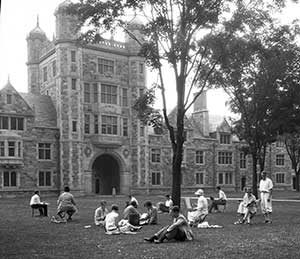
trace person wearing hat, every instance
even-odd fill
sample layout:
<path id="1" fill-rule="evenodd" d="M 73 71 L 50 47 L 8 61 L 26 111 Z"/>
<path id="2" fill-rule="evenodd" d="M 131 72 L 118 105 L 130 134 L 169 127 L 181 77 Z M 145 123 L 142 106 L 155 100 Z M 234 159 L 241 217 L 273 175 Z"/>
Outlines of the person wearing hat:
<path id="1" fill-rule="evenodd" d="M 198 189 L 195 193 L 196 196 L 198 196 L 197 207 L 188 212 L 188 220 L 190 225 L 192 226 L 197 224 L 203 222 L 206 217 L 208 213 L 208 204 L 207 200 L 204 196 L 204 192 L 202 189 Z"/>
<path id="2" fill-rule="evenodd" d="M 94 218 L 94 222 L 96 226 L 104 226 L 105 224 L 105 218 L 106 216 L 109 212 L 107 208 L 106 207 L 106 201 L 102 200 L 100 203 L 100 207 L 98 207 L 95 211 Z"/>
<path id="3" fill-rule="evenodd" d="M 270 223 L 272 222 L 270 216 L 270 215 L 272 212 L 272 195 L 273 183 L 271 179 L 267 177 L 267 175 L 266 171 L 261 172 L 262 178 L 260 181 L 259 186 L 261 205 L 261 210 L 263 214 L 265 219 L 265 223 Z"/>

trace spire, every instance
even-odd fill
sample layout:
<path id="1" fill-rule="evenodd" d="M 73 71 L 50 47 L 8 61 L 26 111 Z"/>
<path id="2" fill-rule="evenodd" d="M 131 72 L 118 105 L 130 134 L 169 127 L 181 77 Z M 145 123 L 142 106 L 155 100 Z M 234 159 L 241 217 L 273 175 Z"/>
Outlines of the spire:
<path id="1" fill-rule="evenodd" d="M 36 27 L 39 27 L 39 15 L 37 13 L 37 23 Z"/>
<path id="2" fill-rule="evenodd" d="M 10 75 L 8 73 L 8 77 L 7 84 L 10 84 Z"/>

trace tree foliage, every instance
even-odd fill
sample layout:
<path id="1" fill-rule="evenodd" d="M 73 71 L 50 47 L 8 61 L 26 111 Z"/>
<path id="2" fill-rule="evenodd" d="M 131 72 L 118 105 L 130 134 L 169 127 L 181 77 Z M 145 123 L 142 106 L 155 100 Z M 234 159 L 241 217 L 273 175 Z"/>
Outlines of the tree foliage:
<path id="1" fill-rule="evenodd" d="M 102 31 L 110 31 L 120 26 L 134 39 L 141 45 L 140 55 L 144 57 L 147 64 L 158 73 L 159 85 L 163 103 L 162 111 L 165 124 L 168 130 L 173 151 L 172 176 L 172 197 L 176 205 L 180 205 L 181 168 L 184 138 L 184 117 L 187 111 L 205 88 L 209 87 L 208 82 L 216 68 L 227 59 L 224 55 L 228 47 L 235 43 L 238 47 L 239 40 L 238 33 L 251 30 L 259 32 L 271 18 L 269 12 L 283 6 L 284 0 L 267 1 L 249 0 L 109 0 L 105 1 L 95 0 L 81 0 L 67 8 L 68 13 L 77 15 L 79 18 L 78 29 L 88 25 L 89 30 L 81 37 L 87 42 L 95 43 L 101 40 Z M 167 63 L 175 78 L 174 93 L 176 90 L 177 107 L 176 123 L 170 123 L 167 112 L 167 101 L 165 93 L 167 79 L 162 69 L 163 62 Z M 143 20 L 142 32 L 143 40 L 136 36 L 131 30 L 125 14 L 134 13 Z M 221 49 L 211 47 L 215 44 L 214 39 L 224 41 Z M 235 76 L 236 80 L 240 69 L 236 67 L 237 71 L 226 76 Z M 231 51 L 235 56 L 242 53 L 235 53 L 233 47 Z M 243 53 L 245 60 L 248 58 L 247 53 Z M 194 91 L 198 93 L 193 96 Z M 143 106 L 148 109 L 148 105 Z"/>

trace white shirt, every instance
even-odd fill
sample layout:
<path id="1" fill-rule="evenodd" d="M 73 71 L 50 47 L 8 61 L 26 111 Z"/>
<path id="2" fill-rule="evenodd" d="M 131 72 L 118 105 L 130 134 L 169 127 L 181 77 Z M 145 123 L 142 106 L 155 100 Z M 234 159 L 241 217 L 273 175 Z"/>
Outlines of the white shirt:
<path id="1" fill-rule="evenodd" d="M 165 202 L 165 206 L 169 208 L 171 208 L 173 206 L 173 202 L 172 199 L 167 200 Z"/>
<path id="2" fill-rule="evenodd" d="M 208 202 L 206 198 L 202 195 L 198 198 L 196 210 L 201 212 L 201 214 L 208 214 Z"/>
<path id="3" fill-rule="evenodd" d="M 135 201 L 138 207 L 139 204 L 136 198 L 132 196 L 130 202 L 131 203 L 133 201 Z"/>
<path id="4" fill-rule="evenodd" d="M 112 230 L 117 228 L 117 222 L 119 215 L 117 212 L 113 211 L 112 211 L 106 215 L 105 222 L 105 227 L 107 231 Z"/>
<path id="5" fill-rule="evenodd" d="M 219 190 L 219 199 L 226 200 L 227 200 L 227 198 L 224 192 L 225 191 Z"/>
<path id="6" fill-rule="evenodd" d="M 41 204 L 40 198 L 38 194 L 34 194 L 31 198 L 30 202 L 30 206 L 36 204 Z"/>
<path id="7" fill-rule="evenodd" d="M 265 192 L 270 193 L 271 189 L 273 188 L 273 184 L 271 179 L 267 177 L 266 178 L 265 180 L 263 179 L 260 180 L 259 187 L 259 191 L 261 192 Z"/>

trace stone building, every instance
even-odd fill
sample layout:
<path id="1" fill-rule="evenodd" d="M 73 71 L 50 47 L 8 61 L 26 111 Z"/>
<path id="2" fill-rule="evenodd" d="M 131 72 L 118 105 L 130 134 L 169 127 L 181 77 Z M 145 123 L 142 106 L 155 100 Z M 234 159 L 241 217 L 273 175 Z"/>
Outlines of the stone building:
<path id="1" fill-rule="evenodd" d="M 166 132 L 159 134 L 153 130 L 143 126 L 138 120 L 132 107 L 137 97 L 143 93 L 146 87 L 146 75 L 144 61 L 138 54 L 138 46 L 134 40 L 127 36 L 124 43 L 113 40 L 104 40 L 98 44 L 90 45 L 77 44 L 75 31 L 76 19 L 66 14 L 62 8 L 69 2 L 65 1 L 55 10 L 56 22 L 56 35 L 51 42 L 37 23 L 36 27 L 27 36 L 28 54 L 28 94 L 18 93 L 9 82 L 0 92 L 0 195 L 15 195 L 19 193 L 30 192 L 37 188 L 50 192 L 57 192 L 68 184 L 73 192 L 111 194 L 114 187 L 116 193 L 127 194 L 131 192 L 154 193 L 170 191 L 171 183 L 171 146 Z M 230 134 L 230 127 L 225 119 L 213 126 L 206 106 L 206 92 L 195 102 L 193 114 L 186 120 L 186 137 L 182 175 L 183 191 L 192 191 L 199 187 L 210 188 L 221 185 L 228 189 L 237 190 L 249 183 L 251 172 L 251 161 L 242 153 L 240 148 L 243 144 Z M 275 145 L 270 146 L 267 167 L 278 185 L 283 188 L 292 188 L 292 178 L 290 164 L 285 150 Z M 139 23 L 132 20 L 128 27 L 135 35 L 139 35 Z M 170 119 L 175 116 L 175 111 L 170 114 Z"/>

